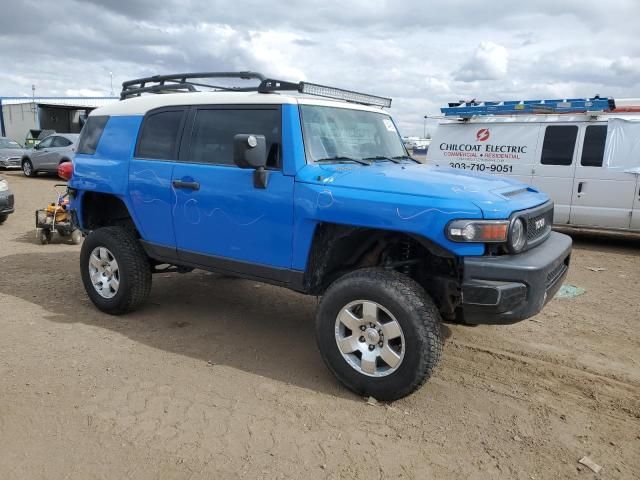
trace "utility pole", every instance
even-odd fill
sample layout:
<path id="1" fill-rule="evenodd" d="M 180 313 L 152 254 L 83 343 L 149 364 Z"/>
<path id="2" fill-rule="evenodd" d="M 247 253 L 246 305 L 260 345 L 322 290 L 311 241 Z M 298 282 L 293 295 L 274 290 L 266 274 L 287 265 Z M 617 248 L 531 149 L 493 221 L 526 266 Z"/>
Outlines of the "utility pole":
<path id="1" fill-rule="evenodd" d="M 113 96 L 115 95 L 113 89 L 113 72 L 110 71 L 109 73 L 110 75 L 110 96 L 114 97 Z"/>
<path id="2" fill-rule="evenodd" d="M 37 110 L 35 100 L 35 92 L 36 88 L 35 84 L 32 84 L 32 109 L 34 116 L 34 121 L 36 124 L 37 126 Z"/>
<path id="3" fill-rule="evenodd" d="M 423 133 L 423 138 L 426 138 L 426 127 L 427 115 L 424 116 Z"/>

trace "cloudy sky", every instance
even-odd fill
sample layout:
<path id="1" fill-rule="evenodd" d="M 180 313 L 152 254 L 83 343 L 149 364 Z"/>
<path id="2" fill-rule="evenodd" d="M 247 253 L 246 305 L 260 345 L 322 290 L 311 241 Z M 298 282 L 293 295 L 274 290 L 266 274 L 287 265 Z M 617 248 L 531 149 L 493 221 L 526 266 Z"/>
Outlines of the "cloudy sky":
<path id="1" fill-rule="evenodd" d="M 600 95 L 619 97 L 640 97 L 640 2 L 636 0 L 540 0 L 534 1 L 494 0 L 477 1 L 375 0 L 275 1 L 255 0 L 54 0 L 0 0 L 0 96 L 30 96 L 33 83 L 38 95 L 109 95 L 111 71 L 116 94 L 123 80 L 159 73 L 225 70 L 255 70 L 280 79 L 311 81 L 393 97 L 392 111 L 404 135 L 422 135 L 424 114 L 435 115 L 446 102 L 461 99 L 561 98 Z"/>

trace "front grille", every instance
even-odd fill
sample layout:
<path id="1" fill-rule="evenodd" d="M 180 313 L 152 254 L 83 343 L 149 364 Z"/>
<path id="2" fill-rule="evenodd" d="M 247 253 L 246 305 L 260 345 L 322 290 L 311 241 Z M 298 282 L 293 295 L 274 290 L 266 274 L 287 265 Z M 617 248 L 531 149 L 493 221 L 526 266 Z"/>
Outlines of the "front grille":
<path id="1" fill-rule="evenodd" d="M 550 206 L 549 210 L 537 215 L 528 217 L 527 219 L 527 238 L 528 242 L 532 242 L 545 235 L 551 231 L 553 220 L 553 206 Z"/>

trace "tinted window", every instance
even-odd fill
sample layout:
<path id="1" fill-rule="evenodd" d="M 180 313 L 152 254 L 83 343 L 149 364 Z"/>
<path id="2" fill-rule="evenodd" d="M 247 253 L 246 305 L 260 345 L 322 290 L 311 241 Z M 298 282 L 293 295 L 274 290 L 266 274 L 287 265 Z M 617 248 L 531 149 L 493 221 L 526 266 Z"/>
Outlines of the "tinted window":
<path id="1" fill-rule="evenodd" d="M 541 159 L 541 164 L 552 165 L 571 165 L 575 146 L 578 128 L 577 126 L 547 126 L 545 133 Z"/>
<path id="2" fill-rule="evenodd" d="M 585 166 L 602 167 L 607 131 L 607 125 L 593 125 L 586 128 L 581 159 L 581 165 Z"/>
<path id="3" fill-rule="evenodd" d="M 191 140 L 191 146 L 188 160 L 194 162 L 233 165 L 233 137 L 237 134 L 249 134 L 264 135 L 266 140 L 268 155 L 267 166 L 274 167 L 278 166 L 278 151 L 280 135 L 279 109 L 240 109 L 236 110 L 226 109 L 217 109 L 215 110 L 201 110 L 197 112 Z"/>
<path id="4" fill-rule="evenodd" d="M 59 136 L 54 138 L 52 145 L 54 147 L 65 147 L 70 146 L 72 142 L 67 139 Z"/>
<path id="5" fill-rule="evenodd" d="M 77 153 L 82 154 L 87 154 L 91 155 L 95 153 L 100 139 L 107 123 L 109 119 L 109 116 L 90 116 L 82 129 L 78 143 Z"/>
<path id="6" fill-rule="evenodd" d="M 46 148 L 51 147 L 54 137 L 48 137 L 43 140 L 37 145 L 40 148 Z"/>
<path id="7" fill-rule="evenodd" d="M 136 153 L 136 157 L 142 158 L 172 160 L 177 159 L 178 147 L 184 113 L 184 110 L 170 110 L 150 114 L 145 119 L 142 126 Z"/>

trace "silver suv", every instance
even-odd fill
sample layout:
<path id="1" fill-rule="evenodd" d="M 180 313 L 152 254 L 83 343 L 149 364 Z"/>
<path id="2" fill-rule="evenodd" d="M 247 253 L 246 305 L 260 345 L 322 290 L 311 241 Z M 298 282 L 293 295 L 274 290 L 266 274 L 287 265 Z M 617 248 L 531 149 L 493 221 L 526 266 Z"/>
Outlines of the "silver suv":
<path id="1" fill-rule="evenodd" d="M 52 134 L 44 139 L 32 149 L 28 150 L 22 158 L 21 164 L 24 175 L 30 177 L 35 175 L 40 172 L 56 173 L 59 165 L 64 162 L 71 161 L 74 155 L 79 134 Z"/>

